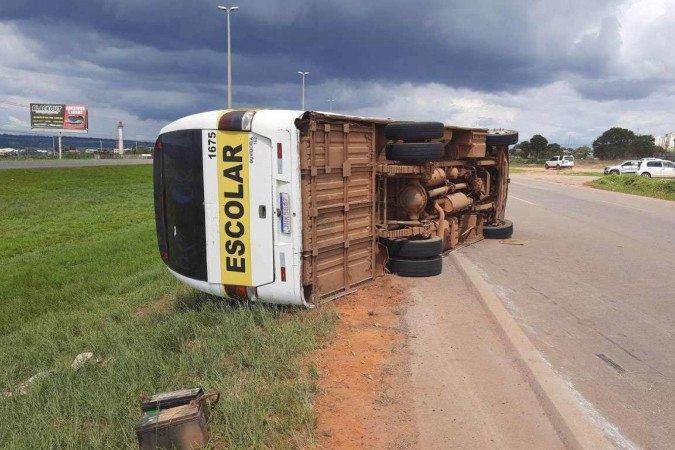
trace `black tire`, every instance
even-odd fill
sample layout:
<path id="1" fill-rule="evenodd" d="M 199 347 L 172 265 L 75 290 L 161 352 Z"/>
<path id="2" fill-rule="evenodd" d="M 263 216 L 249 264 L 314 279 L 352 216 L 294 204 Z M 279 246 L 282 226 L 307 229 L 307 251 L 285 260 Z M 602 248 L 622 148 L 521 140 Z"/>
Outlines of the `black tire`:
<path id="1" fill-rule="evenodd" d="M 511 237 L 513 233 L 513 223 L 508 220 L 503 220 L 501 224 L 495 226 L 493 225 L 484 224 L 483 229 L 483 234 L 484 238 L 489 239 L 507 239 Z"/>
<path id="2" fill-rule="evenodd" d="M 507 130 L 501 130 L 492 133 L 488 133 L 486 140 L 486 145 L 489 146 L 505 145 L 507 146 L 517 144 L 519 136 L 517 131 Z"/>
<path id="3" fill-rule="evenodd" d="M 620 175 L 620 172 L 617 170 L 611 170 L 609 173 L 609 175 Z"/>
<path id="4" fill-rule="evenodd" d="M 444 133 L 444 124 L 440 122 L 396 122 L 385 125 L 385 137 L 389 140 L 401 140 L 407 142 L 422 141 L 433 139 L 439 139 L 443 137 Z"/>
<path id="5" fill-rule="evenodd" d="M 382 239 L 382 242 L 388 249 L 390 259 L 398 257 L 403 258 L 428 258 L 437 256 L 441 254 L 443 250 L 443 242 L 441 238 L 435 236 L 428 239 L 422 240 L 418 240 L 396 239 L 397 240 Z"/>
<path id="6" fill-rule="evenodd" d="M 651 174 L 649 172 L 645 172 L 641 174 L 641 176 L 651 178 Z"/>
<path id="7" fill-rule="evenodd" d="M 445 144 L 438 142 L 440 143 L 406 143 L 388 144 L 386 148 L 386 158 L 390 160 L 401 161 L 410 161 L 417 162 L 443 159 L 445 152 Z"/>
<path id="8" fill-rule="evenodd" d="M 388 267 L 391 272 L 400 276 L 407 277 L 422 277 L 435 276 L 441 274 L 442 270 L 442 259 L 439 255 L 433 258 L 421 259 L 412 259 L 390 258 L 388 262 Z"/>

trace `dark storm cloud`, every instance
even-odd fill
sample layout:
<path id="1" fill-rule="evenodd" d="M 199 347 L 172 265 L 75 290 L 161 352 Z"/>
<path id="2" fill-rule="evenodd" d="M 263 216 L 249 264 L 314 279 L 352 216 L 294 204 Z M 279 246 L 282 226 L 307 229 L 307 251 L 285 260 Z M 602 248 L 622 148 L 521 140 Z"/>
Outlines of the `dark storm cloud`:
<path id="1" fill-rule="evenodd" d="M 608 80 L 586 80 L 575 83 L 576 88 L 584 97 L 599 101 L 622 100 L 631 100 L 645 98 L 665 85 L 665 81 L 655 80 L 624 80 L 620 79 L 614 80 L 610 79 Z"/>
<path id="2" fill-rule="evenodd" d="M 237 78 L 253 85 L 273 82 L 294 82 L 299 69 L 311 70 L 313 79 L 340 78 L 358 80 L 381 80 L 391 82 L 434 82 L 486 91 L 496 91 L 541 85 L 554 79 L 560 69 L 591 73 L 604 62 L 609 40 L 587 36 L 575 51 L 565 47 L 566 42 L 558 42 L 556 48 L 536 49 L 537 24 L 528 19 L 528 2 L 488 2 L 432 1 L 419 4 L 400 1 L 379 2 L 307 1 L 290 0 L 282 11 L 277 2 L 261 1 L 240 4 L 241 10 L 233 15 L 234 54 L 248 56 L 250 64 L 237 64 L 234 69 Z M 186 77 L 198 82 L 214 82 L 223 60 L 213 57 L 224 52 L 224 15 L 215 8 L 216 2 L 94 0 L 90 1 L 50 2 L 29 0 L 21 2 L 1 2 L 5 20 L 18 20 L 28 36 L 38 36 L 46 30 L 58 38 L 45 40 L 45 53 L 83 59 L 104 67 L 128 71 L 130 67 Z M 131 44 L 144 47 L 133 51 L 124 52 Z M 176 51 L 195 51 L 177 58 Z M 200 58 L 203 51 L 214 51 L 210 57 Z M 154 50 L 150 58 L 143 56 L 143 50 Z M 112 57 L 107 48 L 120 50 Z"/>
<path id="3" fill-rule="evenodd" d="M 314 104 L 324 105 L 326 92 L 341 92 L 341 108 L 366 108 L 383 103 L 382 97 L 397 94 L 376 89 L 364 90 L 363 85 L 399 86 L 431 83 L 485 93 L 513 93 L 566 79 L 581 95 L 594 100 L 641 98 L 650 95 L 659 84 L 649 80 L 632 81 L 615 66 L 621 50 L 621 27 L 615 15 L 621 0 L 480 1 L 430 0 L 425 2 L 334 0 L 237 0 L 241 9 L 232 16 L 234 63 L 234 93 L 237 104 L 289 108 L 298 107 L 298 70 L 310 71 L 309 86 L 322 85 L 323 92 L 307 91 Z M 219 0 L 128 0 L 14 1 L 0 0 L 0 24 L 9 24 L 34 45 L 30 47 L 36 58 L 8 59 L 0 63 L 36 73 L 59 74 L 79 84 L 82 94 L 92 102 L 133 112 L 144 118 L 165 121 L 193 112 L 222 107 L 225 99 L 225 15 L 216 9 Z M 362 85 L 350 92 L 349 85 Z"/>

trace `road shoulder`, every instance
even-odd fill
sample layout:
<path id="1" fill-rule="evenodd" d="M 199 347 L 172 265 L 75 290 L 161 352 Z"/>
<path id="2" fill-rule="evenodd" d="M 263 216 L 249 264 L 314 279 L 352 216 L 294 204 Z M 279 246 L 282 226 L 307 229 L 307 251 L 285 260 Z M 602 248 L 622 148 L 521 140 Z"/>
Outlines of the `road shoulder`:
<path id="1" fill-rule="evenodd" d="M 404 316 L 409 330 L 410 365 L 420 446 L 426 448 L 564 448 L 565 444 L 553 425 L 550 416 L 540 403 L 523 371 L 517 356 L 503 339 L 500 331 L 452 259 L 448 257 L 444 261 L 444 273 L 438 277 L 419 279 L 410 288 L 412 301 Z"/>

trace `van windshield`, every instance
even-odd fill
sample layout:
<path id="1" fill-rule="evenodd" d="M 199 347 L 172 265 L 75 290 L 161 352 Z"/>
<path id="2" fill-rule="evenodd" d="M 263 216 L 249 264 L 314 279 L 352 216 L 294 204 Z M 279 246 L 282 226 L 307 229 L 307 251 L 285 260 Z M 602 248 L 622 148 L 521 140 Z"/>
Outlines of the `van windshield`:
<path id="1" fill-rule="evenodd" d="M 201 130 L 181 130 L 160 135 L 155 152 L 153 166 L 154 180 L 155 216 L 160 254 L 170 268 L 181 275 L 203 281 L 207 280 L 203 174 Z"/>

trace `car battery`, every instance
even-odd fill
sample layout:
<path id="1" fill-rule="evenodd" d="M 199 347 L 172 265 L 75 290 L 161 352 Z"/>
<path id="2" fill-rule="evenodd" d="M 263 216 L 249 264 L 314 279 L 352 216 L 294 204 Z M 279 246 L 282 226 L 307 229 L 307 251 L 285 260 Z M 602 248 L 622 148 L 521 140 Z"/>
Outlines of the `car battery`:
<path id="1" fill-rule="evenodd" d="M 161 448 L 187 450 L 201 449 L 207 444 L 208 440 L 207 418 L 202 407 L 203 402 L 191 402 L 191 403 L 162 410 L 145 412 L 135 428 L 140 448 L 144 450 L 148 450 Z"/>
<path id="2" fill-rule="evenodd" d="M 149 397 L 145 396 L 141 396 L 141 410 L 144 412 L 162 410 L 173 407 L 187 404 L 203 395 L 205 391 L 200 387 L 189 389 L 184 389 L 175 391 L 159 393 Z"/>
<path id="3" fill-rule="evenodd" d="M 136 427 L 137 438 L 141 449 L 171 448 L 180 449 L 200 449 L 208 442 L 208 432 L 207 425 L 210 408 L 216 405 L 220 397 L 220 392 L 210 392 L 205 394 L 202 387 L 194 388 L 156 394 L 150 397 L 142 396 L 141 408 L 144 413 Z"/>

